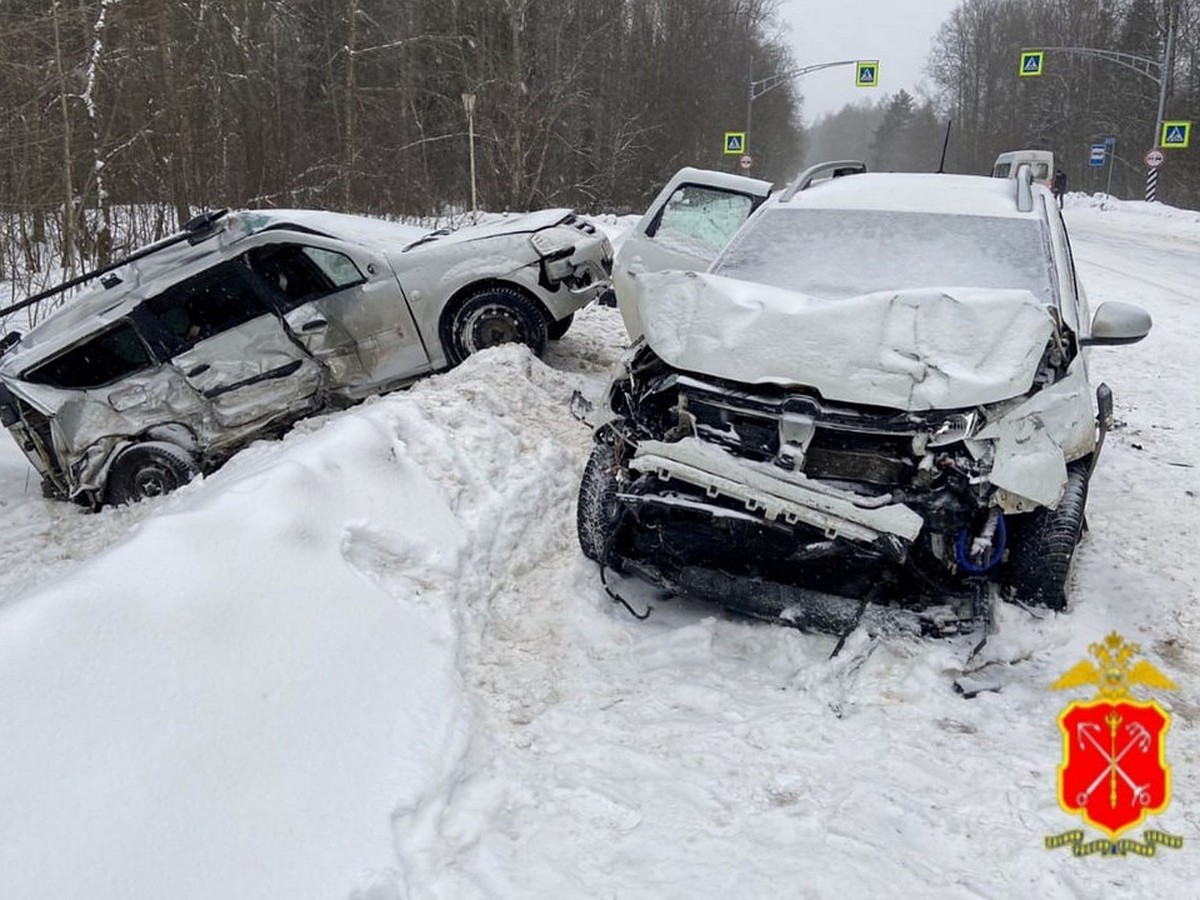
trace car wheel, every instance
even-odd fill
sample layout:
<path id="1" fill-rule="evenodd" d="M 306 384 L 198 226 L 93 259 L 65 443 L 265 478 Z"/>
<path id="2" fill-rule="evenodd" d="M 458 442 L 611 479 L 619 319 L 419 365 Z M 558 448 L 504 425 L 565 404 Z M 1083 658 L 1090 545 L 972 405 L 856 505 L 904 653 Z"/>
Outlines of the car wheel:
<path id="1" fill-rule="evenodd" d="M 164 442 L 146 442 L 131 446 L 120 454 L 109 470 L 106 491 L 106 501 L 117 506 L 167 494 L 192 480 L 200 471 L 192 455 L 176 445 Z"/>
<path id="2" fill-rule="evenodd" d="M 604 557 L 617 528 L 620 510 L 617 497 L 618 489 L 616 454 L 612 446 L 606 443 L 596 443 L 584 471 L 580 487 L 577 508 L 577 527 L 579 542 L 585 556 L 594 561 L 610 565 L 613 561 Z"/>
<path id="3" fill-rule="evenodd" d="M 459 306 L 444 328 L 443 340 L 451 363 L 457 365 L 473 353 L 491 347 L 507 343 L 524 343 L 538 356 L 543 353 L 547 339 L 547 323 L 540 307 L 525 294 L 514 288 L 500 286 L 482 289 L 468 296 Z"/>
<path id="4" fill-rule="evenodd" d="M 1017 598 L 1030 604 L 1057 610 L 1065 610 L 1067 603 L 1066 589 L 1072 569 L 1075 551 L 1083 532 L 1089 470 L 1082 466 L 1074 466 L 1068 469 L 1067 485 L 1062 500 L 1054 510 L 1042 508 L 1010 520 L 1008 578 Z"/>
<path id="5" fill-rule="evenodd" d="M 573 321 L 573 312 L 560 320 L 549 320 L 547 326 L 547 335 L 549 340 L 556 341 L 564 337 L 571 326 Z"/>

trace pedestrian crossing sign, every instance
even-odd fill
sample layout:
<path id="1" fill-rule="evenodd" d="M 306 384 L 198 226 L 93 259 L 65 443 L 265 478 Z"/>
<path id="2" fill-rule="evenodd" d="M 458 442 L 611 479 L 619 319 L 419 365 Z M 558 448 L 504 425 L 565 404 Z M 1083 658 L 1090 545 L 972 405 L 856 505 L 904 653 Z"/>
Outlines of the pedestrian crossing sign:
<path id="1" fill-rule="evenodd" d="M 1020 58 L 1020 66 L 1019 73 L 1020 77 L 1028 77 L 1041 76 L 1043 73 L 1044 51 L 1022 51 Z"/>
<path id="2" fill-rule="evenodd" d="M 1163 121 L 1160 144 L 1163 149 L 1185 149 L 1189 147 L 1190 141 L 1190 135 L 1191 121 Z"/>
<path id="3" fill-rule="evenodd" d="M 858 61 L 856 65 L 856 86 L 861 87 L 874 87 L 878 86 L 879 68 L 878 60 L 872 61 Z"/>
<path id="4" fill-rule="evenodd" d="M 743 155 L 746 151 L 746 137 L 744 132 L 725 132 L 724 137 L 724 155 Z"/>

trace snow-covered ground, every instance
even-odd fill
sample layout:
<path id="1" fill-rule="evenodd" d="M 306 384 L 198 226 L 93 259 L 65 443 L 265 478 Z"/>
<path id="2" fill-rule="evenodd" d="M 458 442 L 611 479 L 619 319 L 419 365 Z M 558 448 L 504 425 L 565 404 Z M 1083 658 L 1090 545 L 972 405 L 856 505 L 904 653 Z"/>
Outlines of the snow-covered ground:
<path id="1" fill-rule="evenodd" d="M 41 499 L 36 480 L 6 435 L 0 452 L 0 898 L 170 898 L 781 897 L 1009 897 L 1192 896 L 1200 879 L 1200 617 L 1196 535 L 1200 533 L 1200 410 L 1195 348 L 1200 345 L 1200 214 L 1072 196 L 1067 215 L 1090 301 L 1127 300 L 1150 309 L 1156 327 L 1141 345 L 1092 351 L 1093 373 L 1115 389 L 1120 427 L 1110 435 L 1088 504 L 1091 530 L 1079 552 L 1072 611 L 1038 618 L 1010 606 L 970 670 L 1000 688 L 966 700 L 952 690 L 972 642 L 853 638 L 832 660 L 833 639 L 723 616 L 711 608 L 652 596 L 654 614 L 641 623 L 610 602 L 574 540 L 574 494 L 591 436 L 567 411 L 572 390 L 596 393 L 621 351 L 624 335 L 616 310 L 590 307 L 542 362 L 515 346 L 487 352 L 405 391 L 300 425 L 282 441 L 256 443 L 214 475 L 159 501 L 93 514 Z M 1054 789 L 1062 745 L 1055 717 L 1068 699 L 1047 687 L 1112 629 L 1135 641 L 1181 688 L 1159 699 L 1175 714 L 1167 745 L 1175 799 L 1150 825 L 1185 837 L 1185 846 L 1150 859 L 1076 858 L 1041 841 L 1078 823 L 1060 810 Z"/>

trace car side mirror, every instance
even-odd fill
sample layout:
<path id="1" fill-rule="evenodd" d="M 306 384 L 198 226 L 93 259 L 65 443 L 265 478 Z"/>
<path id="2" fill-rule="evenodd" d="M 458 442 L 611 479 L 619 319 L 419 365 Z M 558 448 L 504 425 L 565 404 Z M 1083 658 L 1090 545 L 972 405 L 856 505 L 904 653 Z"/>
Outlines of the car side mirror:
<path id="1" fill-rule="evenodd" d="M 1113 345 L 1133 344 L 1141 340 L 1149 333 L 1152 323 L 1150 315 L 1140 307 L 1116 301 L 1107 301 L 1098 307 L 1092 319 L 1090 335 L 1081 341 L 1082 346 Z"/>

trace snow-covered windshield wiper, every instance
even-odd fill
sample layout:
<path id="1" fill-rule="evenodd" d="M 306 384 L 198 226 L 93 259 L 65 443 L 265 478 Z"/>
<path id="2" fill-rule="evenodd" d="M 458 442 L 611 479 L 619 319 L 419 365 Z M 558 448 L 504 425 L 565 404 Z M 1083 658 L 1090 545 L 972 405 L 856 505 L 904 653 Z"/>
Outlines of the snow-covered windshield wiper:
<path id="1" fill-rule="evenodd" d="M 449 235 L 453 229 L 447 226 L 428 233 L 415 241 L 404 247 L 402 252 L 405 252 L 416 247 L 435 240 L 439 237 Z"/>

